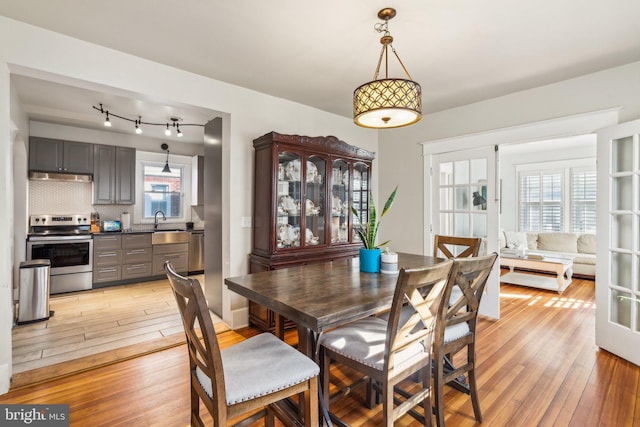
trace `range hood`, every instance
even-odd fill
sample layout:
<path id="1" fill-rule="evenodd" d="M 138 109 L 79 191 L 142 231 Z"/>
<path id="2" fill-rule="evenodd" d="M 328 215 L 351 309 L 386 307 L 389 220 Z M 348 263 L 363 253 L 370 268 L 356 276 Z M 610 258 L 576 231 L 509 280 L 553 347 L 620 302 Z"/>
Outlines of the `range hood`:
<path id="1" fill-rule="evenodd" d="M 92 175 L 76 174 L 57 173 L 51 172 L 45 172 L 29 171 L 29 179 L 32 180 L 62 181 L 73 182 L 92 182 Z"/>

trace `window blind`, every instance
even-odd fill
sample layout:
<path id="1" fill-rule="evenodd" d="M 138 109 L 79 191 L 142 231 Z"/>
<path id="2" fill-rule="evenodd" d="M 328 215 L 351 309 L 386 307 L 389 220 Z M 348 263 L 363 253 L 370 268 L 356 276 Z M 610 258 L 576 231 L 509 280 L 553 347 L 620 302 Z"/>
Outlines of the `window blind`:
<path id="1" fill-rule="evenodd" d="M 595 233 L 596 229 L 596 180 L 597 176 L 595 171 L 582 171 L 573 169 L 571 175 L 571 194 L 572 200 L 571 215 L 572 231 L 582 233 Z"/>

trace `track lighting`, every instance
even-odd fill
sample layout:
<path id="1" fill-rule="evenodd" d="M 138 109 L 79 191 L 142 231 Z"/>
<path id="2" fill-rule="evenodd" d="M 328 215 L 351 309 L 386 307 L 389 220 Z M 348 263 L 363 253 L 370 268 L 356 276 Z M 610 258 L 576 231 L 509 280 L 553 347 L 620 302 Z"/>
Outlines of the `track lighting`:
<path id="1" fill-rule="evenodd" d="M 134 123 L 135 134 L 143 134 L 142 125 L 149 126 L 164 126 L 165 130 L 164 132 L 166 136 L 171 136 L 171 127 L 175 128 L 177 137 L 183 137 L 183 133 L 180 126 L 195 126 L 204 127 L 204 124 L 188 123 L 182 123 L 182 118 L 173 116 L 168 118 L 168 121 L 164 123 L 143 122 L 140 115 L 137 119 L 132 119 L 115 114 L 104 108 L 103 104 L 99 104 L 99 107 L 93 106 L 91 107 L 105 116 L 104 125 L 106 127 L 111 127 L 112 125 L 109 117 L 114 117 Z"/>

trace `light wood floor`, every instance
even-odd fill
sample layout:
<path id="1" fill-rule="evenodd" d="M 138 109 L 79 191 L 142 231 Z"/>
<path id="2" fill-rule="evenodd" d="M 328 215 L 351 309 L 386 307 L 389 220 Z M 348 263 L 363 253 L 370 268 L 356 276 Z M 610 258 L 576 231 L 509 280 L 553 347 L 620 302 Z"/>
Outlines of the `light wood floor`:
<path id="1" fill-rule="evenodd" d="M 469 398 L 450 389 L 445 396 L 447 426 L 458 426 L 640 426 L 640 368 L 597 348 L 594 342 L 594 282 L 576 279 L 561 297 L 552 292 L 507 285 L 501 287 L 501 320 L 496 322 L 480 319 L 477 350 L 479 391 L 484 420 L 482 424 L 475 423 Z M 48 383 L 13 391 L 0 397 L 0 403 L 65 403 L 70 405 L 72 426 L 185 426 L 189 424 L 189 391 L 187 351 L 185 345 L 166 350 Z M 362 393 L 357 390 L 331 406 L 332 411 L 354 426 L 376 426 L 382 424 L 380 406 L 370 410 L 365 407 Z M 247 328 L 242 330 L 225 332 L 218 335 L 221 347 L 229 346 L 257 333 L 255 329 Z M 349 374 L 338 365 L 332 365 L 332 373 L 339 378 Z M 395 424 L 401 426 L 418 426 L 410 417 L 404 417 Z M 295 334 L 287 333 L 287 342 L 296 342 Z"/>
<path id="2" fill-rule="evenodd" d="M 50 308 L 56 313 L 49 320 L 28 324 L 15 326 L 12 332 L 13 354 L 13 370 L 15 374 L 66 362 L 130 346 L 138 346 L 145 349 L 149 348 L 148 343 L 155 342 L 176 335 L 177 341 L 184 342 L 184 333 L 176 302 L 168 282 L 167 279 L 57 295 L 50 297 Z M 220 318 L 212 314 L 214 322 L 222 322 Z M 204 275 L 194 276 L 203 283 Z"/>

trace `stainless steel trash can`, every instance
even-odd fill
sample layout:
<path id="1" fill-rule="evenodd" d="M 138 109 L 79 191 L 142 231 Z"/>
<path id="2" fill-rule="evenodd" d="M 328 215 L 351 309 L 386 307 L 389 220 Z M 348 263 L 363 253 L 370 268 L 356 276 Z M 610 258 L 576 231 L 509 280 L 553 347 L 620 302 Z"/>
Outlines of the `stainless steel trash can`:
<path id="1" fill-rule="evenodd" d="M 30 261 L 21 262 L 19 268 L 19 286 L 17 318 L 17 324 L 29 323 L 48 319 L 50 315 L 49 305 L 50 285 L 50 261 L 46 259 L 39 259 Z"/>

